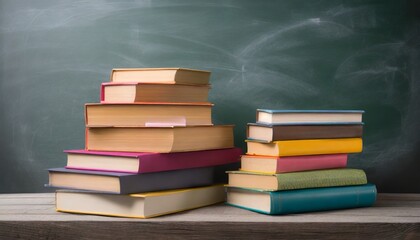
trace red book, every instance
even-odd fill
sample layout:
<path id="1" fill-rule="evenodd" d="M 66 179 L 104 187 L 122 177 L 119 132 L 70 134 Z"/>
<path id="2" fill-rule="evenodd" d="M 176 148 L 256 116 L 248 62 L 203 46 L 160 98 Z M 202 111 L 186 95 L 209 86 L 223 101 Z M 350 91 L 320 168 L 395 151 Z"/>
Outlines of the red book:
<path id="1" fill-rule="evenodd" d="M 252 155 L 243 155 L 241 158 L 241 170 L 244 171 L 254 172 L 269 173 L 273 174 L 278 173 L 295 172 L 313 170 L 325 169 L 340 168 L 346 168 L 347 162 L 348 154 L 329 154 L 327 155 L 317 155 L 301 156 L 279 157 L 275 157 Z"/>
<path id="2" fill-rule="evenodd" d="M 68 156 L 66 168 L 73 169 L 101 171 L 123 172 L 130 173 L 143 173 L 167 171 L 192 168 L 207 167 L 239 162 L 242 151 L 240 148 L 230 148 L 224 149 L 188 152 L 168 153 L 118 152 L 91 151 L 85 150 L 65 150 Z"/>

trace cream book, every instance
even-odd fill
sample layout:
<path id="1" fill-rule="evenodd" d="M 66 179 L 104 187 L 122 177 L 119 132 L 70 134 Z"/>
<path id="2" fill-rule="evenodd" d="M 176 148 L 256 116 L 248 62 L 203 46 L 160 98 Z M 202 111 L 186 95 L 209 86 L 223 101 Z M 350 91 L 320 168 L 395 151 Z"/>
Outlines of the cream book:
<path id="1" fill-rule="evenodd" d="M 204 187 L 181 189 L 166 191 L 121 195 L 86 192 L 81 191 L 59 190 L 56 193 L 56 210 L 62 212 L 111 216 L 135 218 L 149 218 L 158 216 L 202 207 L 226 201 L 225 200 L 225 190 L 222 184 Z"/>
<path id="2" fill-rule="evenodd" d="M 206 71 L 191 69 L 183 68 L 117 68 L 112 70 L 110 80 L 112 82 L 129 82 L 152 83 L 160 83 L 183 84 L 205 85 L 209 84 L 210 71 Z"/>

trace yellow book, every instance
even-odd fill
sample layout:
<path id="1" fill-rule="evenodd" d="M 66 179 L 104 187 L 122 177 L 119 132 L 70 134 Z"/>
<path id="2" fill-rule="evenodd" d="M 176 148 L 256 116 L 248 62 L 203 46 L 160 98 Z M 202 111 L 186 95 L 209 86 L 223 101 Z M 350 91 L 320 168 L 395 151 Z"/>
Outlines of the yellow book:
<path id="1" fill-rule="evenodd" d="M 214 185 L 212 186 L 194 188 L 180 189 L 165 191 L 124 195 L 89 192 L 66 190 L 60 190 L 56 192 L 56 210 L 62 212 L 111 216 L 135 218 L 149 218 L 206 206 L 226 201 L 225 200 L 225 190 L 223 185 Z"/>
<path id="2" fill-rule="evenodd" d="M 259 142 L 255 141 L 247 140 L 248 155 L 278 156 L 292 156 L 311 155 L 328 154 L 351 153 L 356 153 L 361 152 L 363 147 L 362 138 L 340 138 L 338 139 L 320 139 L 300 140 L 280 141 L 276 141 L 268 143 Z"/>

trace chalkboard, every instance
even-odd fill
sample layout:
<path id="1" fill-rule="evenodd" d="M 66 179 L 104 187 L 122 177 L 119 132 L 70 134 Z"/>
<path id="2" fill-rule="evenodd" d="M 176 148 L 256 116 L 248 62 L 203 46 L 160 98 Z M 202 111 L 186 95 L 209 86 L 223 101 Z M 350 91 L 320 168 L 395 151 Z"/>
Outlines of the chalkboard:
<path id="1" fill-rule="evenodd" d="M 365 109 L 364 152 L 350 156 L 350 166 L 364 169 L 367 173 L 369 181 L 376 183 L 380 192 L 420 192 L 420 124 L 420 48 L 418 6 L 415 1 L 371 0 L 337 1 L 298 1 L 294 0 L 274 1 L 224 1 L 193 0 L 139 1 L 66 1 L 46 0 L 32 1 L 6 0 L 0 2 L 0 47 L 1 51 L 0 110 L 0 192 L 48 192 L 43 186 L 48 180 L 47 168 L 64 166 L 66 159 L 63 149 L 76 149 L 84 147 L 83 103 L 99 101 L 100 83 L 108 81 L 111 69 L 118 67 L 184 67 L 212 71 L 210 100 L 214 103 L 213 120 L 215 124 L 235 124 L 235 144 L 245 149 L 245 123 L 255 122 L 255 109 L 260 108 L 287 109 Z"/>

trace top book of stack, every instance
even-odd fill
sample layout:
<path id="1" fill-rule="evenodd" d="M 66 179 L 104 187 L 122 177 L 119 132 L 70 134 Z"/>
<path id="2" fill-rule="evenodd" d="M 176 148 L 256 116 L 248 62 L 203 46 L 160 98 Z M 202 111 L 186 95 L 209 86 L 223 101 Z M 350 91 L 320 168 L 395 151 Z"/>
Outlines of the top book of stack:
<path id="1" fill-rule="evenodd" d="M 123 82 L 138 83 L 157 83 L 178 84 L 201 85 L 208 85 L 209 83 L 210 72 L 206 71 L 189 69 L 183 68 L 118 68 L 112 70 L 110 80 L 112 82 L 119 83 Z"/>
<path id="2" fill-rule="evenodd" d="M 365 112 L 361 110 L 277 110 L 261 109 L 257 109 L 257 123 L 274 124 L 309 124 L 344 123 L 362 123 L 362 114 Z"/>

